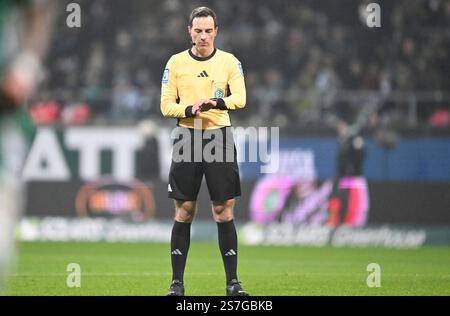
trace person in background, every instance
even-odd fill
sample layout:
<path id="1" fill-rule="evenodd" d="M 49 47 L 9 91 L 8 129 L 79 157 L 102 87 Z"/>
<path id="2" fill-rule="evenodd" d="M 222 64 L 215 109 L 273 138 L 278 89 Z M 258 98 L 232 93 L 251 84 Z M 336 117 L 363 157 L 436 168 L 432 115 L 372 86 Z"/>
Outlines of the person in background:
<path id="1" fill-rule="evenodd" d="M 333 185 L 333 189 L 329 203 L 329 217 L 327 223 L 329 227 L 335 227 L 342 224 L 351 227 L 358 227 L 362 226 L 366 223 L 369 204 L 368 189 L 367 182 L 363 175 L 363 166 L 365 158 L 365 143 L 363 138 L 359 133 L 359 129 L 357 124 L 355 124 L 354 116 L 349 109 L 344 109 L 340 112 L 336 123 L 336 127 L 338 135 L 338 150 L 336 158 L 337 165 L 336 174 Z"/>
<path id="2" fill-rule="evenodd" d="M 31 95 L 35 92 L 43 71 L 42 63 L 51 37 L 52 25 L 56 0 L 1 0 L 0 5 L 0 294 L 6 293 L 7 276 L 14 252 L 14 229 L 21 212 L 25 195 L 20 176 L 21 170 L 33 132 L 33 128 L 26 109 L 23 105 Z"/>

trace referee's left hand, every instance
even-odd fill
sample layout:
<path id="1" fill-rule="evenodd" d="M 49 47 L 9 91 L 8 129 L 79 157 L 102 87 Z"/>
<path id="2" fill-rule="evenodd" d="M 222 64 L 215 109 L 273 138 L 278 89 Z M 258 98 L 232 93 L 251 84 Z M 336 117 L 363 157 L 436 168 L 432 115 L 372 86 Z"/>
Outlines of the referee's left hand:
<path id="1" fill-rule="evenodd" d="M 198 112 L 205 112 L 217 105 L 216 101 L 208 99 L 200 99 L 193 104 L 192 111 L 193 114 L 197 116 Z"/>
<path id="2" fill-rule="evenodd" d="M 207 100 L 207 102 L 203 103 L 200 108 L 201 112 L 205 112 L 208 111 L 213 108 L 217 105 L 217 102 L 213 100 Z"/>
<path id="3" fill-rule="evenodd" d="M 197 101 L 193 104 L 192 109 L 192 113 L 193 115 L 197 115 L 201 110 L 201 106 L 206 102 L 208 102 L 208 100 L 206 99 L 201 99 Z"/>

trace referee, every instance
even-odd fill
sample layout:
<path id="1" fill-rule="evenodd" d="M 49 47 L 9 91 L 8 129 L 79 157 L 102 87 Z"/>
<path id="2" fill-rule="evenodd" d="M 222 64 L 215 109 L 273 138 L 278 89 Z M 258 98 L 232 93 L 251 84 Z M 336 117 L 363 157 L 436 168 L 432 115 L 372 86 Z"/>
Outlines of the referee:
<path id="1" fill-rule="evenodd" d="M 229 111 L 244 108 L 246 101 L 246 92 L 242 65 L 234 55 L 215 48 L 214 41 L 218 32 L 216 13 L 207 7 L 197 7 L 190 15 L 188 29 L 192 44 L 192 48 L 174 55 L 169 59 L 162 78 L 161 109 L 163 116 L 178 119 L 178 131 L 185 136 L 175 140 L 169 179 L 168 192 L 169 198 L 175 199 L 175 218 L 171 238 L 172 282 L 167 296 L 184 296 L 183 278 L 190 242 L 190 234 L 191 224 L 195 215 L 197 197 L 204 174 L 212 203 L 212 213 L 218 228 L 218 238 L 226 275 L 226 295 L 231 296 L 248 296 L 247 292 L 241 287 L 237 277 L 237 238 L 233 212 L 236 196 L 241 196 L 240 180 L 235 148 L 231 131 L 227 127 L 231 126 Z M 214 146 L 215 156 L 224 154 L 218 159 L 211 161 L 203 156 L 197 160 L 198 153 Z M 186 159 L 180 160 L 175 157 L 181 153 Z M 200 147 L 195 139 L 200 134 Z M 174 149 L 181 146 L 181 152 Z M 225 156 L 231 150 L 232 154 Z"/>

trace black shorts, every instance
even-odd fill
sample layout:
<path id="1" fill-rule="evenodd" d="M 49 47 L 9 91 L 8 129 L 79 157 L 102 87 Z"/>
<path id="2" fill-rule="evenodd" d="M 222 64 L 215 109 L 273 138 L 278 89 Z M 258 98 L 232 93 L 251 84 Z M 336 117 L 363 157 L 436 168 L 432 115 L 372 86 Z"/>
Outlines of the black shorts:
<path id="1" fill-rule="evenodd" d="M 175 138 L 173 145 L 172 162 L 169 175 L 168 196 L 173 199 L 187 201 L 196 201 L 204 174 L 211 201 L 222 202 L 241 195 L 239 171 L 237 160 L 236 149 L 230 128 L 225 128 L 210 130 L 199 130 L 177 127 L 177 133 L 183 133 Z"/>

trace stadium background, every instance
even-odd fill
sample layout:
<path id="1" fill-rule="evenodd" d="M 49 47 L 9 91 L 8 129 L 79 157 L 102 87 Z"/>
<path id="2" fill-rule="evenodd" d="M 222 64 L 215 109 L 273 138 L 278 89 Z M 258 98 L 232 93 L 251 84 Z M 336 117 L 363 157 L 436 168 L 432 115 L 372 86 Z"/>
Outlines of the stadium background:
<path id="1" fill-rule="evenodd" d="M 273 207 L 284 197 L 282 188 L 256 198 L 255 187 L 266 178 L 260 173 L 261 162 L 241 163 L 243 195 L 237 202 L 236 217 L 242 245 L 347 246 L 376 246 L 415 249 L 424 245 L 450 245 L 450 65 L 448 61 L 450 42 L 450 2 L 437 0 L 397 1 L 377 1 L 381 6 L 381 28 L 367 28 L 365 8 L 371 1 L 164 1 L 78 0 L 82 10 L 82 27 L 70 28 L 65 25 L 68 12 L 59 9 L 55 35 L 46 61 L 47 74 L 37 94 L 29 103 L 32 116 L 37 125 L 36 134 L 23 174 L 28 186 L 25 215 L 19 226 L 18 235 L 22 241 L 72 241 L 169 242 L 174 203 L 166 197 L 170 149 L 170 132 L 177 122 L 162 117 L 159 110 L 160 82 L 165 63 L 171 54 L 186 49 L 189 43 L 186 32 L 187 16 L 194 7 L 204 4 L 213 8 L 219 16 L 219 35 L 216 41 L 217 47 L 233 52 L 243 63 L 248 95 L 247 108 L 231 113 L 233 125 L 245 128 L 280 127 L 280 178 L 287 179 L 306 192 L 295 200 L 293 209 Z M 361 131 L 367 146 L 364 174 L 369 183 L 370 203 L 367 220 L 362 227 L 334 229 L 324 226 L 331 181 L 335 174 L 338 143 L 334 123 L 343 111 L 351 111 L 362 127 Z M 81 254 L 106 259 L 113 252 L 134 256 L 146 247 L 138 245 L 120 246 L 73 244 L 23 243 L 18 275 L 13 281 L 13 294 L 29 294 L 37 279 L 22 278 L 19 271 L 33 271 L 33 259 L 44 266 L 39 257 L 53 258 L 56 250 L 63 258 L 48 262 L 52 269 Z M 327 246 L 322 254 L 307 248 L 293 254 L 290 248 L 271 250 L 286 267 L 306 260 L 304 268 L 317 263 L 319 268 L 329 255 L 348 259 L 353 265 L 370 262 L 356 250 L 347 249 L 339 255 Z M 209 242 L 216 233 L 204 185 L 199 200 L 199 212 L 193 229 L 193 240 Z M 397 258 L 394 253 L 385 253 L 387 259 L 404 263 L 414 261 L 420 270 L 449 276 L 447 267 L 426 266 L 427 258 L 436 263 L 448 262 L 447 247 L 437 255 L 426 252 Z M 367 294 L 367 287 L 331 288 L 328 292 L 319 286 L 310 291 L 307 281 L 301 290 L 293 285 L 279 294 Z M 434 285 L 438 295 L 449 292 L 442 280 L 432 280 L 425 287 L 414 291 L 399 287 L 380 293 L 429 294 Z M 99 278 L 97 294 L 143 294 L 138 286 L 127 292 L 108 290 L 112 283 L 102 283 Z M 56 275 L 51 275 L 41 293 L 51 294 L 72 293 L 55 291 Z M 162 266 L 148 273 L 165 284 L 167 277 Z M 155 244 L 154 257 L 165 256 L 164 245 Z M 252 283 L 261 295 L 274 295 L 260 284 Z M 256 258 L 265 251 L 258 248 L 244 248 Z M 253 212 L 265 213 L 267 221 L 257 222 Z M 124 276 L 133 279 L 139 278 L 138 269 Z M 296 208 L 303 211 L 295 216 L 283 216 L 283 212 L 295 213 Z M 145 259 L 144 263 L 158 267 L 158 262 Z M 255 210 L 255 198 L 264 209 Z M 249 262 L 251 256 L 243 254 L 243 262 Z M 403 267 L 399 264 L 394 272 L 401 274 Z M 243 273 L 254 271 L 244 264 Z M 204 269 L 192 263 L 194 271 Z M 256 144 L 246 141 L 246 148 Z M 73 2 L 64 0 L 61 7 Z"/>
<path id="2" fill-rule="evenodd" d="M 280 177 L 289 177 L 313 193 L 321 192 L 321 202 L 299 219 L 283 221 L 295 224 L 324 224 L 326 185 L 335 175 L 337 142 L 334 121 L 344 111 L 350 111 L 359 123 L 367 146 L 364 174 L 369 181 L 370 207 L 366 225 L 390 224 L 435 227 L 449 226 L 450 139 L 448 58 L 450 5 L 446 1 L 382 2 L 382 28 L 369 28 L 366 24 L 368 1 L 321 2 L 295 1 L 226 2 L 213 1 L 208 3 L 219 12 L 220 30 L 216 46 L 232 52 L 244 61 L 248 98 L 247 109 L 231 113 L 233 125 L 245 128 L 280 127 Z M 82 26 L 76 29 L 64 26 L 68 13 L 59 9 L 58 27 L 47 60 L 48 74 L 31 105 L 31 113 L 39 128 L 23 174 L 29 185 L 26 215 L 33 218 L 52 217 L 124 218 L 139 221 L 147 219 L 163 220 L 172 218 L 172 202 L 165 197 L 170 150 L 170 132 L 176 121 L 163 119 L 159 111 L 159 95 L 161 72 L 169 55 L 187 48 L 188 43 L 185 17 L 196 3 L 185 4 L 179 1 L 78 1 L 82 9 Z M 244 193 L 238 204 L 236 217 L 242 224 L 253 219 L 251 203 L 256 183 L 262 179 L 261 162 L 244 162 L 241 166 Z M 207 194 L 202 190 L 199 219 L 210 219 Z M 26 225 L 25 235 L 34 236 L 31 225 Z M 280 213 L 279 209 L 268 207 L 265 212 Z M 271 198 L 262 196 L 263 204 Z M 306 203 L 300 197 L 296 204 Z"/>

